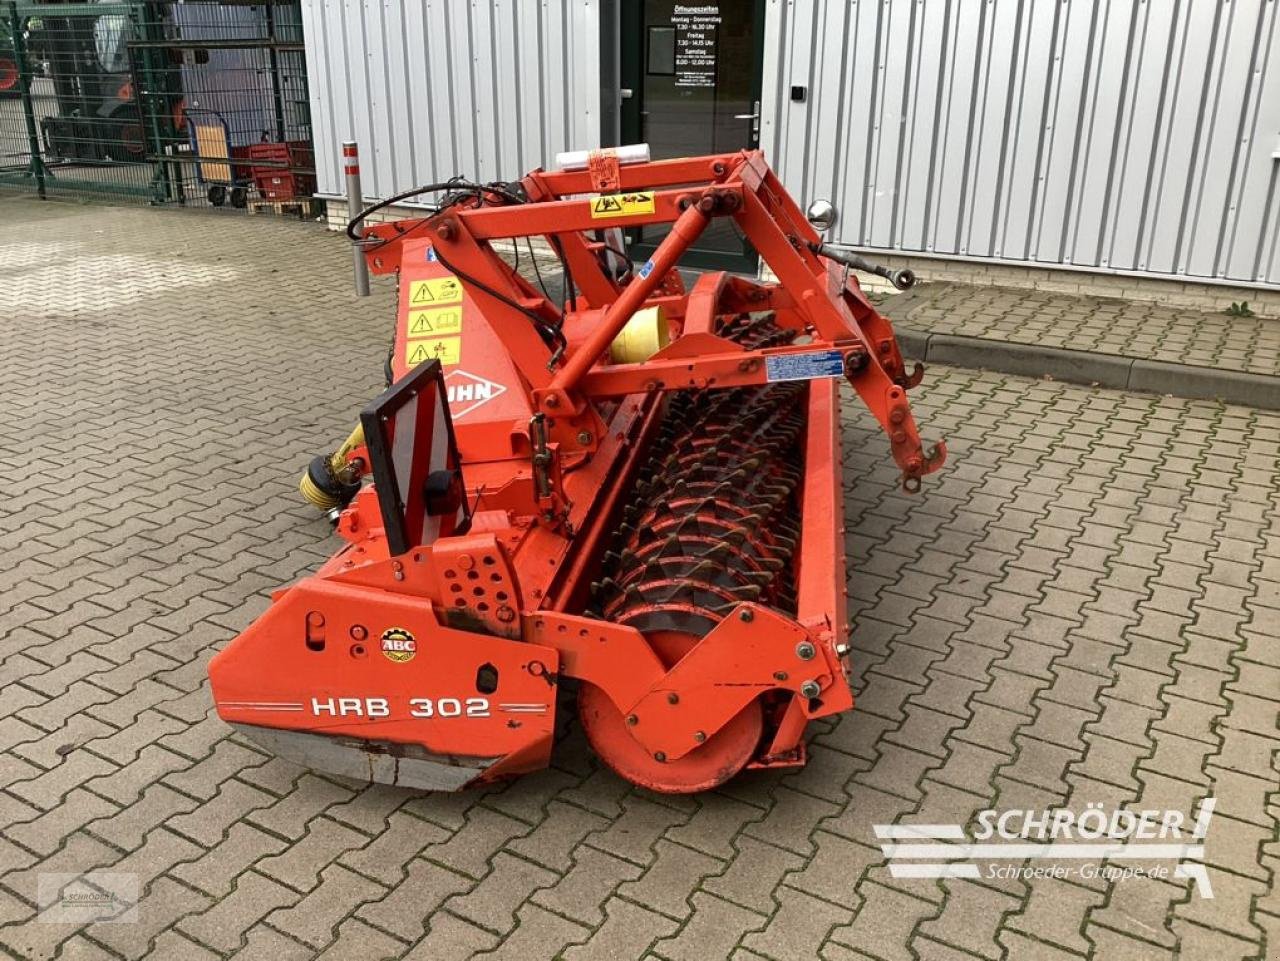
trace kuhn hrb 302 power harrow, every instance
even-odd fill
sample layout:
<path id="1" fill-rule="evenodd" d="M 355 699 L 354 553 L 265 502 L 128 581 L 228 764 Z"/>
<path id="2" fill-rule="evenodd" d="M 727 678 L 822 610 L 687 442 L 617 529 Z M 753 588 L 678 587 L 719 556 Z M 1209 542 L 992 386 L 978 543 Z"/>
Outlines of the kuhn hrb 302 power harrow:
<path id="1" fill-rule="evenodd" d="M 846 267 L 869 265 L 825 246 L 757 151 L 631 165 L 594 153 L 585 169 L 531 173 L 518 183 L 432 185 L 448 194 L 435 215 L 365 228 L 363 241 L 371 270 L 400 275 L 393 385 L 361 414 L 361 426 L 334 455 L 317 459 L 302 487 L 314 501 L 334 508 L 345 546 L 315 574 L 278 593 L 270 609 L 214 659 L 210 669 L 219 715 L 253 739 L 319 770 L 412 787 L 452 790 L 536 769 L 549 763 L 559 684 L 575 679 L 581 720 L 593 749 L 622 776 L 659 791 L 684 792 L 713 788 L 746 767 L 801 766 L 807 721 L 849 709 L 838 385 L 845 378 L 882 426 L 909 490 L 943 462 L 944 448 L 924 452 L 906 397 L 922 371 L 907 372 L 889 324 L 869 303 Z M 687 292 L 675 268 L 682 254 L 717 219 L 732 220 L 779 278 L 761 284 L 722 273 L 703 274 Z M 546 237 L 565 267 L 566 303 L 555 303 L 494 252 L 493 243 L 530 236 Z M 629 269 L 610 228 L 670 224 L 650 260 Z"/>

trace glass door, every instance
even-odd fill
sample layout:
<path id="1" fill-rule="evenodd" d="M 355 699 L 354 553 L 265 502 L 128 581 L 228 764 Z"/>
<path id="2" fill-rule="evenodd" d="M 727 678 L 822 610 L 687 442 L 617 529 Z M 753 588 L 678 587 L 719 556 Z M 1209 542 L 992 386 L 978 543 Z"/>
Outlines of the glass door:
<path id="1" fill-rule="evenodd" d="M 729 0 L 678 3 L 673 0 L 624 0 L 621 36 L 622 118 L 623 143 L 648 142 L 654 160 L 730 152 L 759 145 L 764 0 Z M 683 260 L 688 265 L 754 272 L 758 257 L 729 218 L 716 218 Z M 668 231 L 666 225 L 630 230 L 627 240 L 636 260 L 646 257 Z"/>

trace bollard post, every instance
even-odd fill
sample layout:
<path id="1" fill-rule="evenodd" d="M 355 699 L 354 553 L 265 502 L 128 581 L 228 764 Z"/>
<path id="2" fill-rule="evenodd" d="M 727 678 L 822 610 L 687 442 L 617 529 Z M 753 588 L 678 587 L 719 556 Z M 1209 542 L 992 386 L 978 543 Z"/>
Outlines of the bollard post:
<path id="1" fill-rule="evenodd" d="M 347 207 L 349 219 L 355 217 L 364 207 L 360 177 L 358 147 L 355 141 L 345 141 L 342 148 L 347 190 Z M 353 262 L 355 291 L 357 296 L 366 297 L 370 295 L 368 267 L 362 246 L 358 242 L 353 245 Z M 357 227 L 356 234 L 361 236 L 363 231 L 362 227 Z"/>

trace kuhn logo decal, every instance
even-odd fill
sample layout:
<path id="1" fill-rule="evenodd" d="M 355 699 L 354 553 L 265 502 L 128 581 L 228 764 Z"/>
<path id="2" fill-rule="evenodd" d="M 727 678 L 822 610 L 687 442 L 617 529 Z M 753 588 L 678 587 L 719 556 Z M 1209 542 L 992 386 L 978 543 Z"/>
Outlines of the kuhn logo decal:
<path id="1" fill-rule="evenodd" d="M 381 635 L 381 650 L 385 657 L 396 663 L 404 663 L 409 661 L 416 655 L 416 640 L 411 632 L 401 628 L 390 628 Z"/>
<path id="2" fill-rule="evenodd" d="M 456 420 L 475 410 L 489 401 L 506 392 L 506 387 L 465 371 L 456 369 L 447 374 L 444 378 L 452 417 Z"/>

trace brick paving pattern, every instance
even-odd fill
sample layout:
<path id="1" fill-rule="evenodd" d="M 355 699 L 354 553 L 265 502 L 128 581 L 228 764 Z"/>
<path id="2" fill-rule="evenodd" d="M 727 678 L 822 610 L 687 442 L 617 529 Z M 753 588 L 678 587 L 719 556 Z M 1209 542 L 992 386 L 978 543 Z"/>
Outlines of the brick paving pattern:
<path id="1" fill-rule="evenodd" d="M 888 296 L 881 303 L 902 324 L 922 331 L 1093 352 L 1225 370 L 1280 376 L 1280 320 L 1266 317 L 1240 317 L 1144 302 L 1002 287 L 980 287 L 954 283 L 925 283 L 903 295 Z"/>
<path id="2" fill-rule="evenodd" d="M 317 227 L 207 214 L 55 205 L 3 200 L 0 277 L 3 316 L 0 447 L 11 472 L 0 527 L 0 952 L 19 958 L 351 958 L 682 959 L 1273 958 L 1280 943 L 1277 728 L 1280 687 L 1279 414 L 936 367 L 915 401 L 928 437 L 947 436 L 951 462 L 913 498 L 898 491 L 882 439 L 852 402 L 844 425 L 857 710 L 818 725 L 805 771 L 744 776 L 705 797 L 660 797 L 629 787 L 592 760 L 577 724 L 567 720 L 551 769 L 495 789 L 434 797 L 344 783 L 266 756 L 232 735 L 211 711 L 207 659 L 266 606 L 269 591 L 314 567 L 337 545 L 326 524 L 295 496 L 296 473 L 311 454 L 344 435 L 355 410 L 378 390 L 393 315 L 386 285 L 365 302 L 349 294 L 347 247 Z M 1190 811 L 1207 795 L 1218 799 L 1205 855 L 1216 898 L 1199 899 L 1189 882 L 892 878 L 871 825 L 898 822 L 965 822 L 983 808 L 1125 805 Z M 135 874 L 144 889 L 137 922 L 83 926 L 35 920 L 39 875 L 100 869 Z"/>

